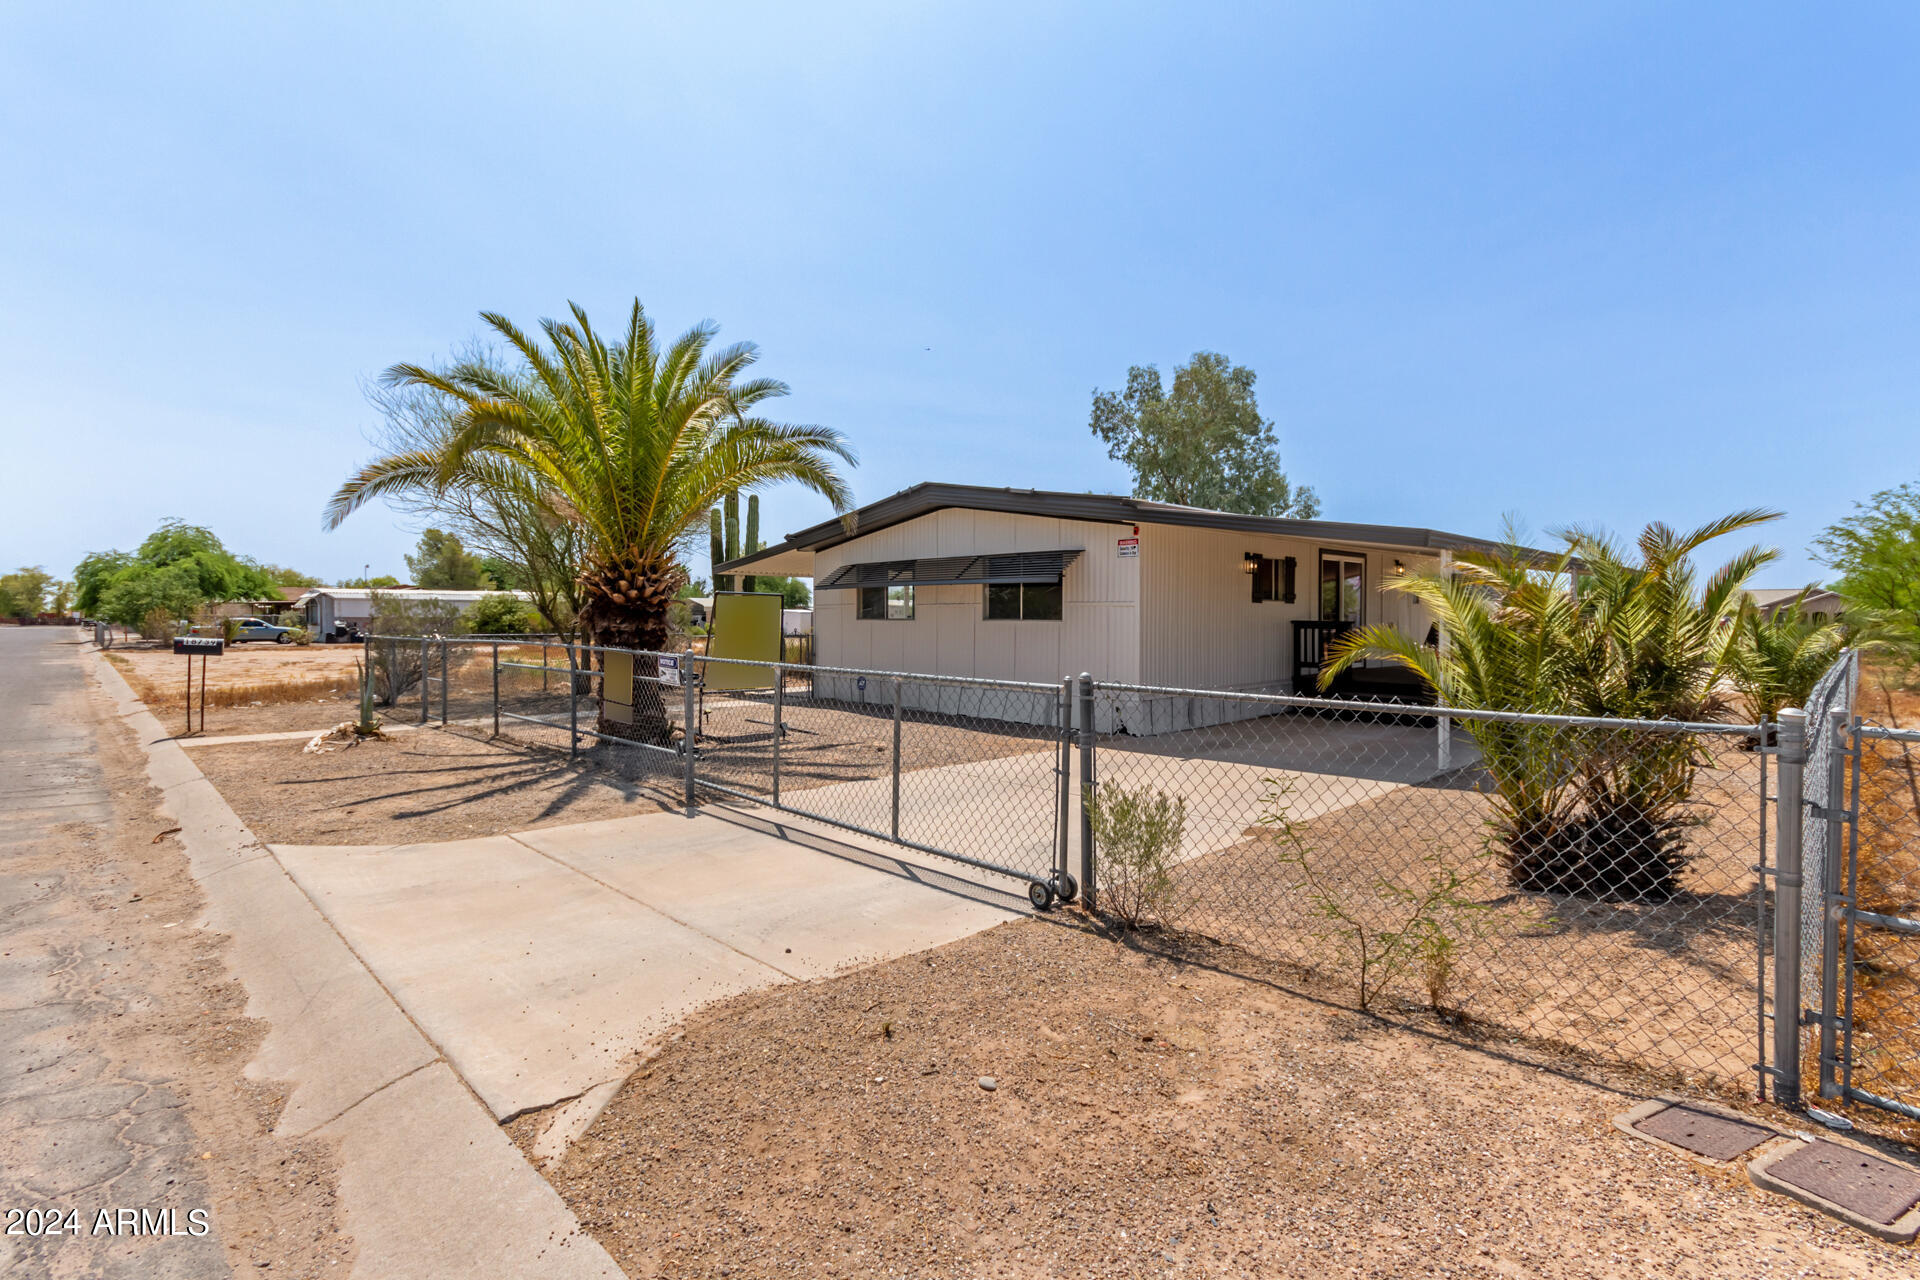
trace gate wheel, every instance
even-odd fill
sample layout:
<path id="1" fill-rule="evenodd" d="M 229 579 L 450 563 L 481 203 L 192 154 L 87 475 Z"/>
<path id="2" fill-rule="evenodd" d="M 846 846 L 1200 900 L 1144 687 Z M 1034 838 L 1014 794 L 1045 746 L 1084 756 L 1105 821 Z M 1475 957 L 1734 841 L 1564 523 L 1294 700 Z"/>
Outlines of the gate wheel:
<path id="1" fill-rule="evenodd" d="M 1053 878 L 1053 887 L 1058 897 L 1061 902 L 1070 903 L 1076 900 L 1078 893 L 1078 883 L 1072 875 L 1063 871 L 1055 871 Z"/>
<path id="2" fill-rule="evenodd" d="M 1055 899 L 1055 892 L 1052 886 L 1043 881 L 1034 881 L 1029 883 L 1028 894 L 1029 898 L 1035 909 L 1039 911 L 1045 911 L 1050 909 Z"/>

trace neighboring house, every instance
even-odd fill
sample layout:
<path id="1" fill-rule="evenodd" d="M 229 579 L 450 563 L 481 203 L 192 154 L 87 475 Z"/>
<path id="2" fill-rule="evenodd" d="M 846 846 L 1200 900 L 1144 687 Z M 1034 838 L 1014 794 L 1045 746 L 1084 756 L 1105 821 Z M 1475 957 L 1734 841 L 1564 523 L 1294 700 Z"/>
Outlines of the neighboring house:
<path id="1" fill-rule="evenodd" d="M 1455 551 L 1493 549 L 1491 541 L 1420 528 L 1257 517 L 1122 497 L 925 483 L 792 535 L 779 544 L 719 566 L 719 570 L 800 576 L 814 579 L 814 662 L 826 666 L 1054 683 L 1083 671 L 1108 681 L 1188 688 L 1312 693 L 1325 642 L 1355 625 L 1390 623 L 1418 639 L 1438 640 L 1430 615 L 1412 596 L 1384 588 L 1409 572 L 1443 569 Z M 1357 673 L 1337 691 L 1366 696 L 1418 697 L 1421 688 L 1400 669 L 1380 665 Z M 1133 731 L 1164 731 L 1224 715 L 1217 701 L 1159 699 L 1152 726 L 1129 724 Z M 856 696 L 821 676 L 814 687 L 830 696 Z M 870 684 L 857 698 L 891 697 Z M 914 697 L 936 699 L 931 685 Z"/>
<path id="2" fill-rule="evenodd" d="M 462 611 L 489 594 L 509 594 L 531 603 L 531 593 L 418 588 L 413 587 L 368 589 L 362 588 L 316 587 L 304 590 L 293 606 L 305 613 L 307 628 L 319 639 L 331 641 L 343 633 L 365 632 L 370 619 L 375 595 L 399 599 L 430 600 L 443 604 L 453 611 Z"/>
<path id="3" fill-rule="evenodd" d="M 1782 607 L 1788 607 L 1804 589 L 1807 595 L 1799 610 L 1801 619 L 1821 623 L 1837 619 L 1844 613 L 1845 605 L 1843 599 L 1834 591 L 1817 587 L 1810 590 L 1803 588 L 1759 588 L 1748 590 L 1747 595 L 1762 614 L 1772 618 Z"/>

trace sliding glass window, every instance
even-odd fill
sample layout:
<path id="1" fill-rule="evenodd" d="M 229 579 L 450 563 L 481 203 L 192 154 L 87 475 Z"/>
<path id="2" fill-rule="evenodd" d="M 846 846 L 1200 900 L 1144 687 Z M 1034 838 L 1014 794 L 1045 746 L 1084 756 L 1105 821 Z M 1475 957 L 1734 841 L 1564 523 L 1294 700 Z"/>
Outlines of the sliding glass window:
<path id="1" fill-rule="evenodd" d="M 985 619 L 990 620 L 1062 620 L 1063 592 L 1060 582 L 1018 584 L 988 584 L 985 589 Z"/>

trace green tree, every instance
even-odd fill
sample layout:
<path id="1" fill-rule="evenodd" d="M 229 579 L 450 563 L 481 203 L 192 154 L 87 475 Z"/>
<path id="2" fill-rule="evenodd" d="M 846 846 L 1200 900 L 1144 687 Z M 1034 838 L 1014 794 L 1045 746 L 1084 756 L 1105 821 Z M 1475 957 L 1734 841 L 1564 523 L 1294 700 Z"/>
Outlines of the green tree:
<path id="1" fill-rule="evenodd" d="M 322 585 L 320 579 L 288 567 L 264 563 L 260 568 L 272 582 L 285 587 L 310 587 Z"/>
<path id="2" fill-rule="evenodd" d="M 744 377 L 757 355 L 747 343 L 711 350 L 715 328 L 703 323 L 664 346 L 636 298 L 624 331 L 610 338 L 595 331 L 582 308 L 572 307 L 572 321 L 542 321 L 544 343 L 522 332 L 504 316 L 485 312 L 483 319 L 523 363 L 506 371 L 487 361 L 462 361 L 443 372 L 412 364 L 395 365 L 386 375 L 391 385 L 428 387 L 457 403 L 452 432 L 437 461 L 441 480 L 451 483 L 471 461 L 494 461 L 536 476 L 583 539 L 580 622 L 598 644 L 659 651 L 671 637 L 670 608 L 686 578 L 680 555 L 690 549 L 712 506 L 731 492 L 783 481 L 798 481 L 845 511 L 851 496 L 837 465 L 853 458 L 839 433 L 825 427 L 782 424 L 758 416 L 759 405 L 788 391 L 779 381 Z M 633 726 L 602 719 L 602 732 L 616 727 L 650 742 L 670 740 L 670 726 L 655 684 L 637 680 Z M 383 491 L 382 463 L 374 463 L 336 494 L 334 509 L 343 514 Z"/>
<path id="3" fill-rule="evenodd" d="M 1176 370 L 1170 392 L 1155 366 L 1131 366 L 1124 391 L 1094 391 L 1089 429 L 1107 445 L 1110 457 L 1127 465 L 1134 474 L 1134 497 L 1257 515 L 1309 519 L 1319 514 L 1319 501 L 1311 488 L 1292 485 L 1280 466 L 1277 436 L 1272 422 L 1261 417 L 1254 391 L 1255 373 L 1222 355 L 1202 351 Z"/>
<path id="4" fill-rule="evenodd" d="M 415 554 L 405 557 L 414 586 L 455 590 L 476 590 L 483 586 L 485 577 L 480 558 L 465 549 L 458 537 L 436 528 L 428 528 L 421 534 Z"/>
<path id="5" fill-rule="evenodd" d="M 463 615 L 462 622 L 465 630 L 473 634 L 525 634 L 540 631 L 540 620 L 530 605 L 514 595 L 505 593 L 490 593 L 474 603 Z"/>
<path id="6" fill-rule="evenodd" d="M 1847 624 L 1863 643 L 1908 668 L 1920 663 L 1920 486 L 1910 483 L 1874 493 L 1866 503 L 1856 503 L 1854 514 L 1826 529 L 1814 542 L 1816 557 L 1841 575 L 1834 587 L 1848 603 Z"/>
<path id="7" fill-rule="evenodd" d="M 53 578 L 40 566 L 20 567 L 14 572 L 0 577 L 0 617 L 32 618 L 47 610 L 54 582 Z"/>
<path id="8" fill-rule="evenodd" d="M 812 606 L 811 590 L 806 582 L 799 578 L 762 575 L 754 578 L 754 589 L 761 592 L 778 592 L 783 598 L 783 609 L 806 609 Z"/>
<path id="9" fill-rule="evenodd" d="M 243 600 L 277 595 L 277 584 L 258 563 L 232 554 L 208 528 L 168 519 L 131 554 L 122 552 L 95 553 L 85 557 L 75 571 L 76 605 L 84 613 L 135 626 L 141 625 L 154 610 L 163 609 L 175 618 L 186 617 L 208 601 Z"/>
<path id="10" fill-rule="evenodd" d="M 121 551 L 93 552 L 83 558 L 74 571 L 75 596 L 74 608 L 84 616 L 91 618 L 99 616 L 101 612 L 100 603 L 105 591 L 117 575 L 133 563 L 135 557 L 130 553 Z"/>

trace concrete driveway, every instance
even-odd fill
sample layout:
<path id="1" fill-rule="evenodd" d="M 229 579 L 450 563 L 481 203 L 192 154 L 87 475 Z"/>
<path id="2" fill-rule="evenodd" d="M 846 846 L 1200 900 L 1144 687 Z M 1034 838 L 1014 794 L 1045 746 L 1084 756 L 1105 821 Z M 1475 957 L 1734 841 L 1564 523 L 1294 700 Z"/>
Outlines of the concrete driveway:
<path id="1" fill-rule="evenodd" d="M 807 978 L 945 943 L 1011 918 L 1027 909 L 1021 884 L 961 880 L 921 864 L 845 845 L 746 813 L 705 810 L 693 817 L 664 813 L 503 836 L 388 848 L 274 846 L 281 863 L 404 1010 L 499 1120 L 567 1100 L 623 1078 L 640 1051 L 694 1009 L 742 991 Z"/>

